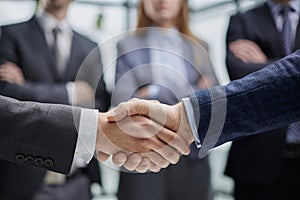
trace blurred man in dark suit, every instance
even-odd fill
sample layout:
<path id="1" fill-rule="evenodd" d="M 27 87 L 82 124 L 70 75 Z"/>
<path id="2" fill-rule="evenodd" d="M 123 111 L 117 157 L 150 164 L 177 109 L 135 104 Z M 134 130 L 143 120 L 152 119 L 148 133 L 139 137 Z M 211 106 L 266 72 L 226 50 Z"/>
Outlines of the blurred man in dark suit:
<path id="1" fill-rule="evenodd" d="M 295 123 L 287 127 L 276 129 L 268 132 L 268 134 L 253 136 L 243 140 L 233 142 L 229 156 L 226 170 L 226 174 L 232 177 L 235 182 L 235 198 L 239 200 L 252 199 L 300 199 L 299 183 L 296 177 L 299 177 L 299 173 L 300 163 L 300 158 L 298 153 L 300 150 L 300 146 L 294 138 L 294 134 L 300 131 L 300 127 L 299 123 Z M 299 26 L 300 2 L 297 0 L 268 0 L 266 3 L 245 13 L 236 15 L 231 17 L 227 35 L 227 56 L 226 60 L 228 70 L 231 80 L 239 79 L 248 74 L 263 68 L 267 65 L 289 54 L 300 47 L 300 31 Z M 268 103 L 267 99 L 264 103 Z"/>
<path id="2" fill-rule="evenodd" d="M 99 82 L 97 81 L 102 74 L 102 68 L 100 52 L 95 43 L 71 29 L 66 19 L 67 12 L 71 0 L 41 0 L 42 6 L 37 12 L 29 21 L 17 24 L 2 27 L 0 43 L 0 79 L 4 85 L 0 92 L 1 94 L 21 100 L 26 100 L 51 103 L 69 104 L 87 107 L 92 107 L 94 99 L 96 107 L 101 111 L 107 111 L 110 101 L 110 97 L 106 90 L 105 84 L 102 77 Z M 1 177 L 0 186 L 0 199 L 3 199 L 1 195 L 5 196 L 5 199 L 20 199 L 24 200 L 29 199 L 37 192 L 43 181 L 45 171 L 15 165 L 7 162 L 1 161 L 0 170 Z M 88 171 L 92 173 L 96 180 L 99 181 L 99 172 L 97 164 L 94 160 L 89 166 Z M 78 71 L 84 68 L 85 72 L 78 76 Z M 61 177 L 61 181 L 55 180 L 63 183 L 65 178 Z M 53 183 L 53 179 L 49 178 L 47 180 Z M 83 167 L 83 171 L 88 170 Z"/>

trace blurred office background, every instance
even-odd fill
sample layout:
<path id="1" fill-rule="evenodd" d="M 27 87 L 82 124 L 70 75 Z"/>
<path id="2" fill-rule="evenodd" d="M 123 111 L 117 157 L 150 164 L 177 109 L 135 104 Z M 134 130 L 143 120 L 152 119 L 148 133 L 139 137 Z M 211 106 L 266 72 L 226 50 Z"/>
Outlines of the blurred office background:
<path id="1" fill-rule="evenodd" d="M 114 58 L 116 58 L 116 44 L 118 36 L 128 30 L 135 28 L 136 16 L 136 5 L 139 0 L 75 0 L 70 8 L 68 17 L 71 24 L 74 29 L 95 41 L 100 45 L 103 57 L 103 62 L 107 69 L 105 72 L 105 78 L 109 91 L 113 90 L 114 80 Z M 233 14 L 239 11 L 248 9 L 262 3 L 265 0 L 189 0 L 190 12 L 190 26 L 194 34 L 208 42 L 210 48 L 209 53 L 213 62 L 215 63 L 214 68 L 217 74 L 221 84 L 227 84 L 229 80 L 225 65 L 225 39 L 229 18 Z M 212 178 L 215 200 L 230 200 L 233 187 L 233 182 L 230 178 L 223 175 L 225 165 L 230 144 L 227 144 L 213 150 L 210 154 L 212 173 Z M 36 8 L 36 1 L 32 0 L 0 0 L 0 25 L 4 25 L 24 21 L 31 18 Z M 91 188 L 97 197 L 96 199 L 116 199 L 115 194 L 118 186 L 118 173 L 105 166 L 101 166 L 102 175 L 103 188 L 99 188 L 96 184 Z"/>

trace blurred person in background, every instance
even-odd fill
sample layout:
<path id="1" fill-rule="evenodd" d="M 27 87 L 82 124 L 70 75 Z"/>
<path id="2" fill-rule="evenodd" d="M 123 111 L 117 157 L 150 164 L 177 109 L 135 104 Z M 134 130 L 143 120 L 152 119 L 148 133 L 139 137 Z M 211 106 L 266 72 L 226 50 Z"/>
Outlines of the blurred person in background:
<path id="1" fill-rule="evenodd" d="M 210 62 L 204 55 L 208 47 L 206 43 L 192 34 L 189 28 L 189 22 L 188 17 L 189 13 L 187 0 L 142 0 L 139 5 L 138 10 L 138 19 L 136 31 L 122 40 L 118 44 L 118 55 L 116 69 L 116 86 L 112 98 L 113 105 L 117 105 L 134 97 L 145 99 L 159 100 L 160 102 L 172 105 L 178 103 L 180 99 L 194 93 L 194 90 L 203 89 L 217 85 L 218 82 Z M 182 158 L 176 166 L 172 166 L 156 174 L 149 173 L 144 175 L 121 172 L 119 191 L 118 196 L 120 200 L 193 200 L 200 199 L 207 200 L 212 199 L 211 176 L 208 156 L 200 160 L 195 145 L 191 145 L 192 152 L 190 156 Z"/>
<path id="2" fill-rule="evenodd" d="M 235 199 L 240 200 L 280 199 L 293 200 L 300 199 L 299 185 L 300 173 L 300 145 L 295 136 L 300 130 L 300 123 L 294 123 L 289 126 L 269 131 L 265 134 L 256 135 L 237 141 L 233 142 L 228 159 L 226 174 L 234 179 L 235 183 L 235 189 L 234 193 Z M 300 47 L 300 31 L 299 26 L 300 4 L 300 0 L 268 0 L 266 3 L 245 13 L 235 15 L 231 17 L 227 34 L 227 55 L 226 59 L 227 67 L 231 80 L 239 79 L 253 72 L 261 69 L 273 62 L 289 54 Z"/>
<path id="3" fill-rule="evenodd" d="M 74 105 L 86 107 L 93 107 L 94 103 L 99 110 L 103 112 L 108 109 L 110 102 L 110 96 L 107 92 L 103 78 L 99 78 L 102 74 L 102 66 L 100 52 L 96 44 L 73 30 L 69 25 L 66 18 L 69 5 L 72 0 L 41 0 L 41 5 L 35 15 L 28 21 L 16 24 L 1 27 L 0 52 L 0 80 L 3 86 L 0 92 L 0 94 L 20 100 Z M 66 177 L 61 175 L 48 172 L 45 177 L 46 171 L 17 165 L 4 161 L 0 161 L 0 200 L 16 200 L 20 199 L 25 200 L 34 199 L 90 199 L 89 186 L 91 181 L 100 182 L 98 164 L 96 160 L 92 161 L 86 168 L 85 163 L 75 159 L 73 162 L 74 169 L 71 176 Z M 51 190 L 57 188 L 57 192 Z M 77 189 L 81 186 L 81 190 Z M 40 193 L 35 197 L 36 193 Z M 58 191 L 60 187 L 62 190 Z"/>

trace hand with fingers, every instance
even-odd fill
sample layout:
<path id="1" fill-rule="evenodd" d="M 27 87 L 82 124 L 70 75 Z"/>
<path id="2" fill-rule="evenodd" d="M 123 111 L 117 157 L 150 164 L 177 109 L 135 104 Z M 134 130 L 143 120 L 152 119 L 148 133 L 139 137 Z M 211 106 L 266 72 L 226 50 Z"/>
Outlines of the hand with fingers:
<path id="1" fill-rule="evenodd" d="M 118 166 L 123 166 L 130 171 L 135 170 L 138 172 L 144 172 L 148 171 L 157 172 L 162 168 L 167 167 L 170 163 L 174 164 L 178 162 L 180 154 L 188 155 L 189 151 L 189 143 L 182 137 L 173 131 L 166 128 L 150 118 L 138 113 L 133 116 L 122 115 L 122 118 L 118 117 L 117 120 L 112 120 L 110 112 L 108 113 L 100 113 L 99 116 L 98 130 L 96 144 L 96 149 L 98 152 L 98 158 L 101 162 L 107 160 L 110 155 L 114 155 L 113 160 L 114 164 Z"/>
<path id="2" fill-rule="evenodd" d="M 122 103 L 118 106 L 109 112 L 106 117 L 109 123 L 115 123 L 121 122 L 131 116 L 131 118 L 144 116 L 143 117 L 144 120 L 151 120 L 153 124 L 164 127 L 162 130 L 157 136 L 161 141 L 163 141 L 173 148 L 185 155 L 189 154 L 189 145 L 195 140 L 188 122 L 184 107 L 182 103 L 172 106 L 161 104 L 156 101 L 141 100 L 137 99 L 132 99 L 132 100 Z M 114 164 L 118 166 L 127 165 L 133 165 L 131 155 L 123 152 L 119 152 L 113 156 L 113 160 Z M 168 155 L 164 158 L 168 160 L 172 163 L 171 158 L 171 150 Z M 143 157 L 137 158 L 143 162 L 144 162 Z M 139 156 L 143 156 L 146 154 L 140 154 Z M 169 151 L 165 149 L 164 153 Z M 137 157 L 136 154 L 132 156 Z"/>
<path id="3" fill-rule="evenodd" d="M 246 63 L 252 63 L 263 64 L 267 62 L 268 60 L 266 56 L 259 46 L 254 42 L 249 40 L 244 39 L 240 39 L 230 43 L 229 46 L 230 51 L 239 59 Z"/>

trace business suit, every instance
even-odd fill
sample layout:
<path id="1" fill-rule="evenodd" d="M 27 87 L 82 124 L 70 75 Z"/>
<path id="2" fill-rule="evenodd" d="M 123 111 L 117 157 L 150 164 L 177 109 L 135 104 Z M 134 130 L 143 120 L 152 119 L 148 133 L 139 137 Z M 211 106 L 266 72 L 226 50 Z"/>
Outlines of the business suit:
<path id="1" fill-rule="evenodd" d="M 201 77 L 198 71 L 199 69 L 202 75 L 212 76 L 214 80 L 214 84 L 217 84 L 217 80 L 211 68 L 194 68 L 192 65 L 199 67 L 199 63 L 195 63 L 195 52 L 202 54 L 198 51 L 194 51 L 193 46 L 188 40 L 184 40 L 183 45 L 183 56 L 185 60 L 184 65 L 187 72 L 187 82 L 192 87 L 186 87 L 178 88 L 177 86 L 165 84 L 162 82 L 156 82 L 155 77 L 155 70 L 160 70 L 151 63 L 155 63 L 151 50 L 151 48 L 160 48 L 152 42 L 148 40 L 148 34 L 152 32 L 136 33 L 127 37 L 118 43 L 118 57 L 116 69 L 116 88 L 113 94 L 112 101 L 114 105 L 127 100 L 137 95 L 135 90 L 149 84 L 154 84 L 159 87 L 159 92 L 148 99 L 156 99 L 163 103 L 174 104 L 178 102 L 181 98 L 193 93 L 197 90 L 197 82 Z M 121 173 L 119 191 L 118 196 L 120 200 L 150 199 L 163 200 L 170 199 L 174 200 L 179 199 L 211 199 L 210 170 L 208 157 L 200 160 L 197 155 L 197 150 L 193 148 L 193 156 L 183 157 L 177 166 L 172 166 L 166 170 L 162 170 L 159 174 L 150 174 L 140 175 L 128 173 Z M 201 59 L 201 66 L 204 66 L 205 59 Z M 184 81 L 177 79 L 176 81 L 184 85 Z M 185 182 L 186 184 L 178 186 L 178 182 Z M 206 42 L 203 45 L 207 48 Z M 172 78 L 176 79 L 176 75 Z"/>
<path id="2" fill-rule="evenodd" d="M 70 171 L 71 166 L 73 159 L 77 138 L 77 132 L 76 125 L 78 128 L 81 110 L 75 107 L 59 105 L 41 104 L 33 102 L 21 102 L 4 96 L 0 96 L 0 108 L 1 112 L 0 119 L 0 128 L 1 132 L 0 137 L 0 158 L 9 161 L 21 164 L 25 164 L 31 166 L 39 167 L 66 174 Z M 61 146 L 64 146 L 63 153 L 62 152 Z"/>
<path id="3" fill-rule="evenodd" d="M 21 100 L 34 101 L 48 103 L 70 104 L 66 87 L 66 82 L 77 80 L 82 80 L 88 82 L 96 92 L 95 106 L 101 111 L 106 111 L 109 105 L 109 96 L 106 90 L 102 75 L 102 69 L 100 53 L 95 43 L 73 31 L 72 45 L 70 55 L 64 75 L 60 76 L 56 67 L 54 59 L 51 55 L 43 30 L 35 16 L 26 22 L 11 25 L 3 26 L 0 42 L 0 62 L 2 63 L 7 61 L 15 63 L 20 67 L 27 82 L 22 86 L 5 82 L 3 84 L 3 88 L 0 92 L 0 94 Z M 12 164 L 6 164 L 0 166 L 1 177 L 5 180 L 12 180 L 12 186 L 7 183 L 0 182 L 6 185 L 2 187 L 4 193 L 17 193 L 21 196 L 27 196 L 31 195 L 40 187 L 45 171 L 22 167 Z M 26 184 L 19 181 L 13 181 L 18 179 L 23 180 L 32 180 Z M 22 173 L 18 178 L 14 172 L 22 170 Z M 32 191 L 27 188 L 32 186 Z M 33 173 L 36 178 L 32 179 Z M 20 188 L 16 191 L 15 187 Z M 98 79 L 101 78 L 98 85 Z"/>
<path id="4" fill-rule="evenodd" d="M 287 127 L 282 127 L 277 129 L 271 130 L 264 134 L 250 137 L 240 141 L 233 142 L 229 155 L 225 174 L 231 177 L 235 180 L 235 197 L 238 199 L 247 199 L 247 197 L 256 199 L 261 198 L 273 198 L 269 194 L 277 195 L 274 191 L 274 186 L 267 186 L 276 183 L 278 178 L 281 173 L 283 160 L 283 156 L 286 144 L 286 139 Z M 266 3 L 245 13 L 235 15 L 231 17 L 227 34 L 227 54 L 226 61 L 227 67 L 231 80 L 235 80 L 241 78 L 250 73 L 263 68 L 268 64 L 285 56 L 285 51 L 282 42 L 281 35 L 277 27 L 271 12 L 270 6 Z M 255 42 L 261 49 L 268 59 L 267 64 L 246 63 L 236 57 L 229 49 L 229 43 L 239 39 L 246 39 Z M 295 42 L 293 48 L 294 50 L 300 48 L 299 26 L 297 27 Z M 265 191 L 259 193 L 260 188 Z M 256 195 L 251 197 L 249 193 Z M 256 193 L 256 188 L 258 192 Z"/>

